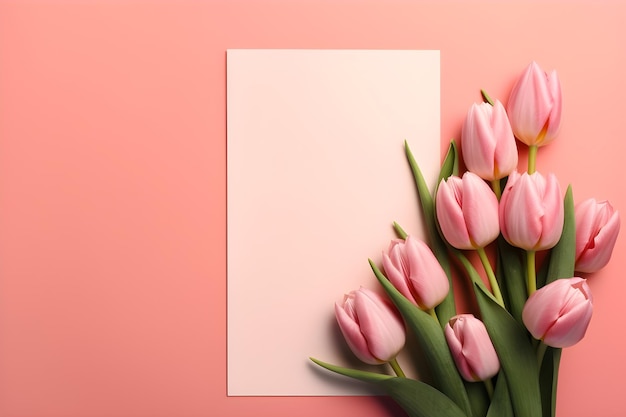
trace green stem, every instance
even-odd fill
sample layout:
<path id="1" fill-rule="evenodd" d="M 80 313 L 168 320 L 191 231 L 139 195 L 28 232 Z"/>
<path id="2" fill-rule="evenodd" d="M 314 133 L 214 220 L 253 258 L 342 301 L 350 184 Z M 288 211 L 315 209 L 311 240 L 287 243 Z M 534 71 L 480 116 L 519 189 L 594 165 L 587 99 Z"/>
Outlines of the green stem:
<path id="1" fill-rule="evenodd" d="M 491 187 L 499 202 L 499 199 L 500 201 L 502 191 L 501 190 L 500 180 L 498 179 L 496 179 L 491 181 Z"/>
<path id="2" fill-rule="evenodd" d="M 429 314 L 429 315 L 435 319 L 435 321 L 439 323 L 439 321 L 438 317 L 434 308 L 427 311 Z"/>
<path id="3" fill-rule="evenodd" d="M 393 359 L 389 361 L 389 363 L 392 368 L 397 376 L 401 378 L 406 378 L 406 376 L 398 363 L 396 358 Z"/>
<path id="4" fill-rule="evenodd" d="M 478 248 L 477 251 L 480 259 L 488 278 L 493 294 L 500 305 L 504 308 L 504 303 L 502 295 L 499 286 L 492 268 L 484 248 Z"/>
<path id="5" fill-rule="evenodd" d="M 539 341 L 539 345 L 537 347 L 537 358 L 539 369 L 541 369 L 541 365 L 546 352 L 548 346 L 542 341 Z"/>
<path id="6" fill-rule="evenodd" d="M 529 147 L 528 160 L 528 173 L 529 175 L 535 172 L 536 170 L 536 158 L 538 149 L 538 145 L 530 145 Z"/>
<path id="7" fill-rule="evenodd" d="M 535 251 L 529 250 L 525 253 L 527 253 L 527 292 L 529 297 L 536 291 L 537 287 L 536 281 L 535 258 Z"/>
<path id="8" fill-rule="evenodd" d="M 491 379 L 488 379 L 483 381 L 488 395 L 490 400 L 493 398 L 494 389 L 493 384 Z"/>

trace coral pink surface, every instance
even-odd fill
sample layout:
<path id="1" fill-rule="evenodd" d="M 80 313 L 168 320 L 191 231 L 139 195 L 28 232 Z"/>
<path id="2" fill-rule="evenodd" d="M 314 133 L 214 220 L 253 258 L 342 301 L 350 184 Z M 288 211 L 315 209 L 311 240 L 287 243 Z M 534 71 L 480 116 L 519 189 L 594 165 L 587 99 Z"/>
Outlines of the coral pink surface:
<path id="1" fill-rule="evenodd" d="M 572 183 L 576 202 L 589 197 L 608 199 L 623 213 L 626 209 L 626 194 L 621 182 L 626 32 L 624 1 L 538 2 L 354 0 L 104 1 L 0 0 L 0 416 L 119 416 L 330 417 L 352 415 L 375 417 L 403 414 L 388 400 L 377 397 L 226 397 L 226 48 L 354 49 L 432 49 L 441 51 L 441 149 L 458 136 L 469 104 L 480 99 L 480 87 L 505 102 L 515 77 L 534 59 L 546 70 L 557 69 L 563 87 L 563 128 L 558 138 L 538 154 L 537 169 L 556 173 L 563 187 Z M 626 293 L 624 239 L 618 238 L 612 262 L 589 280 L 596 307 L 586 339 L 563 353 L 559 391 L 558 417 L 621 416 L 626 340 L 615 323 L 622 317 L 623 297 Z"/>

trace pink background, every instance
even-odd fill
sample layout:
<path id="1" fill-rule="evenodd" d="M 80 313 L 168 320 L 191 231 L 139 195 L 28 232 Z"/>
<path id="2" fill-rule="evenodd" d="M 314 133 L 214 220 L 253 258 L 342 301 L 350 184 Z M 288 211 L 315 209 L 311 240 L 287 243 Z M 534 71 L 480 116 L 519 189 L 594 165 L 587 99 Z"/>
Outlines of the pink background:
<path id="1" fill-rule="evenodd" d="M 573 183 L 576 201 L 592 196 L 609 199 L 624 213 L 626 194 L 620 184 L 623 113 L 626 33 L 624 2 L 420 2 L 371 0 L 361 1 L 111 1 L 0 1 L 0 416 L 335 416 L 350 415 L 385 416 L 398 409 L 382 398 L 226 398 L 225 109 L 225 49 L 235 48 L 441 49 L 442 150 L 451 137 L 458 137 L 462 119 L 470 103 L 479 99 L 479 87 L 505 100 L 514 77 L 533 59 L 546 69 L 558 69 L 565 99 L 563 129 L 558 140 L 539 154 L 538 168 L 556 172 L 563 185 Z M 622 237 L 612 263 L 590 281 L 597 307 L 586 339 L 563 353 L 558 416 L 621 416 L 625 342 L 619 328 L 626 283 L 621 274 L 626 264 Z"/>

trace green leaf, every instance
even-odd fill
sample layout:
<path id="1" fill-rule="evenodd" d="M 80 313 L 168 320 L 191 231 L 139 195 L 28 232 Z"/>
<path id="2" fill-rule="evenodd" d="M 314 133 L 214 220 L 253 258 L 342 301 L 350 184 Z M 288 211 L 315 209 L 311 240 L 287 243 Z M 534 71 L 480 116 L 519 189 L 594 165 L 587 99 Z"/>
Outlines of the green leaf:
<path id="1" fill-rule="evenodd" d="M 420 381 L 404 378 L 393 378 L 376 383 L 383 388 L 405 411 L 411 417 L 468 417 L 450 398 L 431 386 Z"/>
<path id="2" fill-rule="evenodd" d="M 464 381 L 464 383 L 470 402 L 472 410 L 472 415 L 477 417 L 480 416 L 485 416 L 490 405 L 490 400 L 487 391 L 483 382 L 472 382 Z"/>
<path id="3" fill-rule="evenodd" d="M 458 175 L 459 169 L 459 161 L 458 150 L 456 146 L 456 143 L 453 139 L 450 143 L 449 147 L 441 167 L 440 173 L 438 177 L 437 186 L 441 181 L 442 179 L 446 179 L 453 175 Z"/>
<path id="4" fill-rule="evenodd" d="M 544 285 L 552 282 L 560 278 L 569 278 L 574 276 L 575 258 L 575 222 L 573 196 L 572 188 L 569 186 L 566 192 L 564 200 L 564 223 L 562 235 L 558 243 L 550 252 L 549 262 L 545 278 L 538 282 Z M 540 376 L 540 386 L 544 416 L 555 416 L 557 387 L 558 383 L 558 377 L 561 353 L 561 349 L 548 347 L 541 365 Z"/>
<path id="5" fill-rule="evenodd" d="M 481 94 L 482 96 L 484 101 L 488 103 L 492 106 L 494 105 L 494 103 L 490 96 L 487 93 L 484 89 L 481 89 Z"/>
<path id="6" fill-rule="evenodd" d="M 440 235 L 437 227 L 435 210 L 433 197 L 418 165 L 406 141 L 405 142 L 405 149 L 408 161 L 412 171 L 418 193 L 419 200 L 430 247 L 442 267 L 448 278 L 450 285 L 452 289 L 452 276 L 450 263 L 446 245 Z M 449 291 L 446 297 L 436 309 L 439 320 L 442 327 L 447 323 L 452 316 L 456 315 L 456 310 L 453 291 Z M 458 154 L 455 143 L 451 142 L 448 152 L 442 166 L 439 178 L 446 178 L 458 170 Z"/>
<path id="7" fill-rule="evenodd" d="M 496 384 L 490 407 L 485 417 L 514 417 L 513 410 L 511 404 L 506 378 L 501 371 L 498 377 Z"/>
<path id="8" fill-rule="evenodd" d="M 540 373 L 540 385 L 542 400 L 543 416 L 548 417 L 554 417 L 556 412 L 556 401 L 558 377 L 559 367 L 562 349 L 556 348 L 548 347 L 543 360 Z"/>
<path id="9" fill-rule="evenodd" d="M 520 323 L 522 323 L 522 310 L 527 299 L 526 276 L 526 269 L 525 263 L 522 258 L 524 255 L 521 250 L 512 246 L 501 236 L 497 240 L 499 258 L 498 267 L 499 268 L 498 279 L 502 290 L 506 295 L 506 300 L 508 309 L 514 318 Z"/>
<path id="10" fill-rule="evenodd" d="M 576 235 L 575 226 L 573 195 L 571 186 L 568 187 L 564 200 L 564 222 L 563 231 L 559 241 L 555 247 L 551 250 L 550 257 L 549 266 L 546 279 L 546 284 L 550 283 L 559 278 L 570 278 L 574 276 Z"/>
<path id="11" fill-rule="evenodd" d="M 370 260 L 370 264 L 375 275 L 402 315 L 407 326 L 415 335 L 423 350 L 426 362 L 430 365 L 435 387 L 455 402 L 467 415 L 471 415 L 471 408 L 465 387 L 450 352 L 442 329 L 437 321 L 427 313 L 423 311 L 407 299 L 391 284 L 374 263 Z"/>
<path id="12" fill-rule="evenodd" d="M 406 239 L 408 235 L 400 225 L 396 222 L 394 222 L 393 225 L 395 231 L 399 238 L 404 239 Z"/>
<path id="13" fill-rule="evenodd" d="M 313 362 L 322 367 L 333 372 L 356 379 L 367 382 L 374 383 L 382 381 L 389 379 L 394 377 L 389 375 L 359 370 L 352 369 L 338 366 L 327 363 L 314 358 L 308 358 Z"/>
<path id="14" fill-rule="evenodd" d="M 462 265 L 465 269 L 469 278 L 474 285 L 480 287 L 493 301 L 497 303 L 497 300 L 489 290 L 483 282 L 481 277 L 467 257 L 459 250 L 455 249 L 452 249 L 453 252 Z"/>
<path id="15" fill-rule="evenodd" d="M 483 286 L 474 284 L 481 315 L 499 358 L 502 371 L 506 379 L 513 409 L 516 417 L 534 417 L 541 416 L 541 397 L 539 387 L 539 373 L 535 351 L 527 336 L 527 330 L 495 301 L 490 293 L 486 292 Z"/>
<path id="16" fill-rule="evenodd" d="M 452 417 L 467 417 L 465 413 L 450 399 L 438 390 L 427 384 L 413 379 L 393 377 L 389 375 L 380 374 L 337 366 L 318 360 L 314 358 L 310 358 L 313 362 L 322 367 L 335 373 L 363 381 L 371 383 L 377 386 L 390 396 L 402 407 L 410 417 L 429 417 L 433 416 Z"/>

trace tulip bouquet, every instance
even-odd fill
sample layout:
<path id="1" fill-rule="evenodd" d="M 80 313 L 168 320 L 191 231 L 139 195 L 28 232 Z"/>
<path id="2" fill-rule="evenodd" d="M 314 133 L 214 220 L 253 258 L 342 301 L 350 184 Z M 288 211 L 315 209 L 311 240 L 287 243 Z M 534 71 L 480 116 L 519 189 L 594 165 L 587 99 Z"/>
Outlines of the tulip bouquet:
<path id="1" fill-rule="evenodd" d="M 584 276 L 607 265 L 619 232 L 620 216 L 607 201 L 585 200 L 575 205 L 571 185 L 564 194 L 554 173 L 543 174 L 536 170 L 537 149 L 553 141 L 559 130 L 561 114 L 561 88 L 555 71 L 547 74 L 535 63 L 531 63 L 511 90 L 507 106 L 483 93 L 483 103 L 471 105 L 462 129 L 463 161 L 467 171 L 460 174 L 458 148 L 453 140 L 441 167 L 438 185 L 432 194 L 407 144 L 405 150 L 417 187 L 428 243 L 411 235 L 394 222 L 397 237 L 382 256 L 382 269 L 370 260 L 371 267 L 384 292 L 362 288 L 350 292 L 335 307 L 336 319 L 350 349 L 366 364 L 388 365 L 391 370 L 378 373 L 342 367 L 311 358 L 313 362 L 333 372 L 375 384 L 394 399 L 412 417 L 546 417 L 555 415 L 558 372 L 562 348 L 572 346 L 583 338 L 592 315 L 593 297 Z M 407 378 L 396 357 L 404 346 L 409 331 L 421 346 L 419 358 L 429 366 L 429 381 Z M 470 281 L 473 312 L 459 312 L 452 283 L 453 275 Z M 528 147 L 527 171 L 519 173 L 517 140 Z"/>

